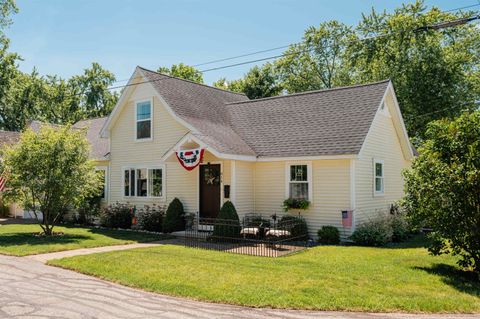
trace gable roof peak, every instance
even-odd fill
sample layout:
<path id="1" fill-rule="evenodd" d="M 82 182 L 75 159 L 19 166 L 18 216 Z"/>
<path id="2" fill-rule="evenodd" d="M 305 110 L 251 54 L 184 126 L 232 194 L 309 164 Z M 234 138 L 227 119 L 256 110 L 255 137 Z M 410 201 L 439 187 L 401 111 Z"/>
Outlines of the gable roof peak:
<path id="1" fill-rule="evenodd" d="M 299 96 L 305 95 L 322 93 L 357 88 L 369 86 L 382 84 L 391 82 L 390 78 L 383 80 L 374 82 L 357 84 L 348 86 L 344 86 L 314 90 L 301 92 L 282 95 L 254 99 L 242 101 L 237 101 L 226 103 L 228 105 L 249 103 L 275 99 L 280 99 Z"/>
<path id="2" fill-rule="evenodd" d="M 162 76 L 173 79 L 186 82 L 197 85 L 216 90 L 223 92 L 239 95 L 243 96 L 244 97 L 247 95 L 244 93 L 235 92 L 216 87 L 186 79 L 162 73 L 155 71 L 139 66 L 137 66 L 138 69 L 149 72 L 155 73 Z"/>

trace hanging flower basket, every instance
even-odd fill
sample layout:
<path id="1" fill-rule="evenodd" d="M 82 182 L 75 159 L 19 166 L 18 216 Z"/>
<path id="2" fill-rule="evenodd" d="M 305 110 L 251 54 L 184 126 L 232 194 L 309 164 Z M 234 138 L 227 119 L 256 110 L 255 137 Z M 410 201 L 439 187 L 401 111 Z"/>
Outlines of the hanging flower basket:
<path id="1" fill-rule="evenodd" d="M 286 212 L 291 209 L 300 209 L 304 210 L 309 208 L 310 203 L 311 202 L 305 199 L 296 199 L 290 198 L 283 201 L 283 208 Z"/>

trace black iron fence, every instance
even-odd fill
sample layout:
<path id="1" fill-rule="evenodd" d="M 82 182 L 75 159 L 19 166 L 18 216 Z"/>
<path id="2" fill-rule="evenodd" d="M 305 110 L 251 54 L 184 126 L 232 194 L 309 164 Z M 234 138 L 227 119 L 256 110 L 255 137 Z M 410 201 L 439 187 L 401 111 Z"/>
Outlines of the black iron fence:
<path id="1" fill-rule="evenodd" d="M 275 215 L 265 218 L 260 215 L 248 214 L 239 221 L 233 220 L 194 217 L 185 231 L 185 246 L 234 253 L 268 257 L 276 257 L 283 256 L 300 251 L 306 248 L 308 240 L 308 232 L 305 221 L 300 217 L 283 218 L 278 221 Z"/>

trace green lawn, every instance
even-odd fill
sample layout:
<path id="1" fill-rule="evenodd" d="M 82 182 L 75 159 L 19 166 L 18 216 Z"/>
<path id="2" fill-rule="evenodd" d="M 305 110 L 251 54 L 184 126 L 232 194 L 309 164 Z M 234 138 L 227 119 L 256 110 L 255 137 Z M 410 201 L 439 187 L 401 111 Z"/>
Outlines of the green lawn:
<path id="1" fill-rule="evenodd" d="M 421 241 L 417 239 L 405 245 L 387 248 L 376 248 L 328 246 L 318 247 L 291 256 L 278 258 L 253 257 L 170 245 L 74 257 L 51 261 L 50 264 L 72 269 L 126 285 L 160 293 L 209 301 L 261 307 L 333 310 L 372 311 L 439 312 L 480 312 L 480 283 L 474 280 L 472 275 L 457 270 L 454 258 L 448 256 L 432 257 L 424 248 L 420 248 Z"/>
<path id="2" fill-rule="evenodd" d="M 41 237 L 37 237 L 32 234 L 41 232 L 40 225 L 32 224 L 23 225 L 15 224 L 9 225 L 0 225 L 0 254 L 21 256 L 61 251 L 82 248 L 86 248 L 143 242 L 157 240 L 165 238 L 165 236 L 125 231 L 109 230 L 74 227 L 55 227 L 54 232 L 64 232 L 64 236 L 58 236 L 50 238 Z"/>

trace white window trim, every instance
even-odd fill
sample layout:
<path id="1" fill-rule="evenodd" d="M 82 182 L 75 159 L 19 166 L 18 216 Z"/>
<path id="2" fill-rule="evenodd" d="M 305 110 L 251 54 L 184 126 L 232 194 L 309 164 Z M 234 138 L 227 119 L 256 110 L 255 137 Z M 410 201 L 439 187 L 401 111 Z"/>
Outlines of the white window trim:
<path id="1" fill-rule="evenodd" d="M 384 196 L 385 192 L 385 165 L 384 160 L 374 159 L 373 160 L 373 195 L 374 197 L 379 196 Z M 377 191 L 376 188 L 376 177 L 377 179 L 376 172 L 376 165 L 377 163 L 382 164 L 382 189 L 381 191 Z"/>
<path id="2" fill-rule="evenodd" d="M 134 120 L 134 138 L 135 142 L 148 142 L 153 140 L 153 127 L 154 111 L 153 98 L 148 98 L 150 99 L 144 99 L 136 100 L 134 101 L 135 105 Z M 143 102 L 150 102 L 151 111 L 150 118 L 151 123 L 150 128 L 150 137 L 148 138 L 137 138 L 137 122 L 139 122 L 137 119 L 137 112 L 138 104 Z M 143 121 L 147 121 L 145 120 L 140 120 Z"/>
<path id="3" fill-rule="evenodd" d="M 108 166 L 96 166 L 95 169 L 97 171 L 103 170 L 104 172 L 104 197 L 102 197 L 102 200 L 106 201 L 108 197 Z"/>
<path id="4" fill-rule="evenodd" d="M 136 165 L 130 165 L 122 167 L 121 172 L 122 186 L 121 190 L 123 199 L 127 200 L 130 199 L 141 199 L 156 200 L 165 201 L 166 197 L 166 164 L 160 165 L 140 165 L 134 164 Z M 151 169 L 162 169 L 162 196 L 148 196 L 149 192 L 149 185 L 148 181 L 147 182 L 147 196 L 137 196 L 136 187 L 136 183 L 133 185 L 134 189 L 134 196 L 128 195 L 130 196 L 125 196 L 125 171 L 133 169 L 135 170 L 140 169 L 147 169 L 147 180 L 148 180 L 148 170 Z M 135 175 L 135 179 L 138 177 Z M 130 189 L 129 192 L 130 194 Z"/>
<path id="5" fill-rule="evenodd" d="M 290 166 L 295 165 L 306 165 L 307 167 L 307 181 L 304 183 L 308 183 L 308 200 L 311 204 L 313 201 L 313 193 L 312 162 L 310 161 L 303 161 L 299 162 L 286 162 L 285 165 L 285 199 L 288 199 L 290 196 L 290 192 L 289 188 L 290 182 Z"/>

